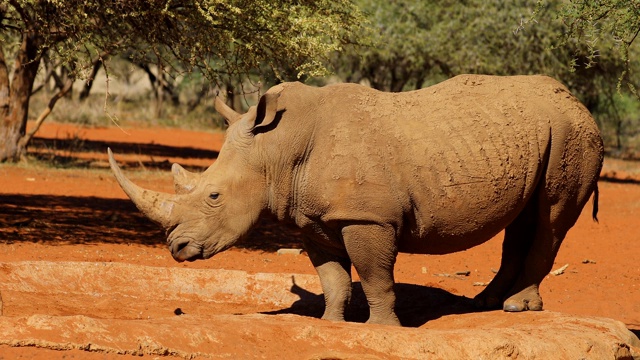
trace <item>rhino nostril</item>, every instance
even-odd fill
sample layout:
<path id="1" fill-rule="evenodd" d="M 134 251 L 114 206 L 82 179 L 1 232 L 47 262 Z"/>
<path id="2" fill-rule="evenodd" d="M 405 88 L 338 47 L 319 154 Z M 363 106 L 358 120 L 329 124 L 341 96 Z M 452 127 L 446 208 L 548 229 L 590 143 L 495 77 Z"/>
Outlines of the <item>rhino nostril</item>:
<path id="1" fill-rule="evenodd" d="M 173 258 L 179 262 L 186 261 L 193 261 L 199 259 L 203 259 L 202 250 L 199 246 L 191 244 L 188 240 L 185 242 L 179 243 L 172 246 L 172 254 Z"/>
<path id="2" fill-rule="evenodd" d="M 176 246 L 174 253 L 178 253 L 184 249 L 184 248 L 188 246 L 189 243 L 187 242 L 183 242 L 185 243 L 181 243 Z"/>
<path id="3" fill-rule="evenodd" d="M 166 235 L 170 235 L 177 227 L 178 225 L 176 224 L 171 226 L 166 229 Z"/>

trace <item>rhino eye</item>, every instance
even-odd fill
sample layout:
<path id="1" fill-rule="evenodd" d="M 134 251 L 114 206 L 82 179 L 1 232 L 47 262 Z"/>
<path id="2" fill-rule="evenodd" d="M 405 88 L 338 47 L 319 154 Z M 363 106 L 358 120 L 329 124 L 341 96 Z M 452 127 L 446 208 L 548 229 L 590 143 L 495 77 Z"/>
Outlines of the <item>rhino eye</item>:
<path id="1" fill-rule="evenodd" d="M 215 192 L 213 193 L 212 193 L 209 195 L 210 199 L 215 200 L 217 200 L 219 197 L 219 193 Z"/>

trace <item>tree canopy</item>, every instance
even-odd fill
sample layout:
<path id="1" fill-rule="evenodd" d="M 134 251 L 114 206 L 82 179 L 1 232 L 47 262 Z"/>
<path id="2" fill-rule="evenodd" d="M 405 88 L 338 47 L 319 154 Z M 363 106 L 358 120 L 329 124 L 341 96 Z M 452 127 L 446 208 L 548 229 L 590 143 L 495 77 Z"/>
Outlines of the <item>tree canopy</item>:
<path id="1" fill-rule="evenodd" d="M 197 66 L 211 77 L 237 72 L 247 72 L 267 63 L 277 74 L 281 68 L 292 68 L 297 76 L 327 74 L 322 60 L 333 51 L 340 50 L 344 44 L 357 41 L 356 35 L 365 19 L 356 6 L 345 0 L 332 1 L 214 0 L 196 1 L 138 0 L 87 1 L 81 0 L 3 0 L 4 4 L 0 6 L 0 36 L 7 45 L 19 34 L 28 33 L 38 38 L 40 52 L 48 52 L 65 60 L 79 69 L 87 68 L 88 60 L 103 53 L 127 53 L 131 56 L 143 56 L 151 52 L 165 59 L 168 65 L 177 60 L 189 70 Z"/>
<path id="2" fill-rule="evenodd" d="M 190 1 L 168 0 L 121 0 L 99 1 L 71 0 L 1 0 L 0 5 L 0 118 L 4 119 L 0 125 L 0 161 L 19 157 L 29 137 L 25 137 L 29 98 L 40 62 L 45 56 L 64 65 L 69 71 L 71 79 L 88 75 L 96 59 L 115 54 L 123 54 L 132 59 L 155 58 L 159 67 L 167 67 L 183 73 L 197 69 L 211 81 L 217 82 L 225 77 L 246 73 L 258 69 L 270 69 L 280 80 L 327 74 L 324 60 L 332 53 L 341 50 L 344 45 L 361 41 L 361 27 L 365 19 L 357 7 L 348 0 L 212 0 Z M 53 98 L 49 108 L 53 107 L 58 96 Z"/>
<path id="3" fill-rule="evenodd" d="M 567 30 L 564 36 L 565 42 L 579 42 L 587 46 L 589 51 L 586 66 L 593 66 L 601 61 L 603 51 L 613 50 L 625 64 L 624 70 L 619 75 L 620 84 L 624 83 L 633 93 L 637 94 L 634 78 L 633 68 L 637 69 L 638 55 L 637 51 L 633 46 L 640 32 L 640 3 L 636 0 L 617 0 L 587 1 L 569 0 L 563 4 L 559 11 L 559 15 L 567 26 Z"/>
<path id="4" fill-rule="evenodd" d="M 435 0 L 417 2 L 406 0 L 385 1 L 379 0 L 359 0 L 359 5 L 367 13 L 380 41 L 378 46 L 362 50 L 358 49 L 347 55 L 348 60 L 341 58 L 335 61 L 346 77 L 368 79 L 375 88 L 401 92 L 405 87 L 418 88 L 435 81 L 461 73 L 480 73 L 500 75 L 531 74 L 545 74 L 560 78 L 575 89 L 580 86 L 574 72 L 583 68 L 589 53 L 587 44 L 574 41 L 565 43 L 566 47 L 558 47 L 566 28 L 558 13 L 562 1 L 554 0 L 543 3 L 523 0 L 507 3 L 497 0 L 469 0 L 465 1 Z M 608 56 L 601 59 L 602 66 L 623 68 L 619 57 Z"/>

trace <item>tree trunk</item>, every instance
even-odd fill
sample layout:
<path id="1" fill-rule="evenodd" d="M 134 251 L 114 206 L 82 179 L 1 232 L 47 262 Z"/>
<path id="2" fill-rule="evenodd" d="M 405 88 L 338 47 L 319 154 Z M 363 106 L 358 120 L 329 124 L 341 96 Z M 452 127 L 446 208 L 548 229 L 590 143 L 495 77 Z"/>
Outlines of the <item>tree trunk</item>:
<path id="1" fill-rule="evenodd" d="M 41 42 L 40 38 L 33 34 L 24 33 L 21 45 L 16 56 L 13 78 L 9 85 L 6 63 L 2 49 L 0 49 L 0 91 L 0 162 L 18 160 L 24 152 L 25 146 L 19 142 L 25 133 L 28 115 L 28 106 L 34 82 L 40 62 L 39 46 Z"/>
<path id="2" fill-rule="evenodd" d="M 157 119 L 161 118 L 163 113 L 164 89 L 163 83 L 162 79 L 164 75 L 162 65 L 160 61 L 158 63 L 158 75 L 156 78 L 157 83 L 156 90 L 157 91 L 156 96 L 156 103 L 155 114 L 156 120 L 154 120 L 154 125 Z"/>
<path id="3" fill-rule="evenodd" d="M 103 66 L 103 60 L 108 55 L 100 55 L 97 59 L 93 61 L 92 71 L 85 84 L 85 85 L 79 95 L 79 100 L 84 101 L 89 96 L 92 86 L 99 71 Z"/>
<path id="4" fill-rule="evenodd" d="M 2 44 L 0 44 L 0 120 L 4 120 L 9 112 L 9 102 L 10 90 L 9 73 L 4 56 Z"/>
<path id="5" fill-rule="evenodd" d="M 245 96 L 247 95 L 242 88 L 242 85 L 238 83 L 234 84 L 230 78 L 227 82 L 226 80 L 224 86 L 225 87 L 226 99 L 226 104 L 228 105 L 237 112 L 242 113 L 246 112 L 247 105 Z"/>
<path id="6" fill-rule="evenodd" d="M 202 101 L 207 95 L 209 93 L 210 87 L 207 83 L 203 84 L 196 96 L 193 100 L 187 102 L 188 112 L 195 110 L 195 109 Z"/>

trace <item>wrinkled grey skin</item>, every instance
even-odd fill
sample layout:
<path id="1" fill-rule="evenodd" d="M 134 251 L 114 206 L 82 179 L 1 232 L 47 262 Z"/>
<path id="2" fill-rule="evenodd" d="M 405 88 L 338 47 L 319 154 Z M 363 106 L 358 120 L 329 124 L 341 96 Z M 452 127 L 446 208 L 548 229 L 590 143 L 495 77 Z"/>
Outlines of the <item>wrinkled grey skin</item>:
<path id="1" fill-rule="evenodd" d="M 142 212 L 168 230 L 168 244 L 176 261 L 205 259 L 230 247 L 247 233 L 264 213 L 275 214 L 281 221 L 291 221 L 310 234 L 304 245 L 322 283 L 326 306 L 323 319 L 344 320 L 344 310 L 351 297 L 351 264 L 357 271 L 370 306 L 370 323 L 396 324 L 393 266 L 398 252 L 443 254 L 464 250 L 484 242 L 506 228 L 501 267 L 494 280 L 474 299 L 477 306 L 491 308 L 502 306 L 505 311 L 542 310 L 538 286 L 550 269 L 561 243 L 595 189 L 604 154 L 599 131 L 588 111 L 559 83 L 547 77 L 496 77 L 463 75 L 423 90 L 404 93 L 383 93 L 359 85 L 343 84 L 315 88 L 296 83 L 285 83 L 270 89 L 246 114 L 238 114 L 216 98 L 216 108 L 228 121 L 229 127 L 218 159 L 202 174 L 189 173 L 177 165 L 172 166 L 176 195 L 154 192 L 137 187 L 122 174 L 109 150 L 111 166 L 122 187 Z"/>

